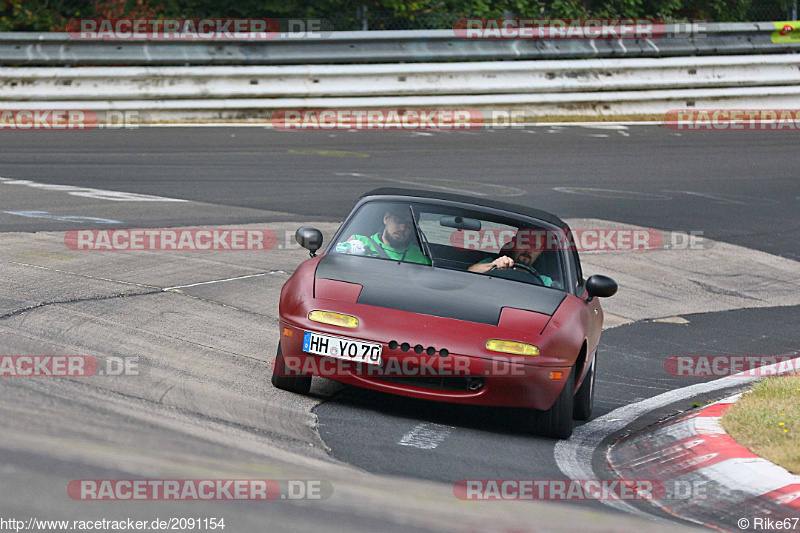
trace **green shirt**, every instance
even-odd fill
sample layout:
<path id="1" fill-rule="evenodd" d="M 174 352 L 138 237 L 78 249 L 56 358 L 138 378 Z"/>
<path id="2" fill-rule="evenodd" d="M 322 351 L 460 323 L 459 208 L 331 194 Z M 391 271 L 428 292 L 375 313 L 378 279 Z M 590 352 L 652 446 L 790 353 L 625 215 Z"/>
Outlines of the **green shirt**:
<path id="1" fill-rule="evenodd" d="M 533 270 L 537 272 L 541 278 L 543 282 L 545 287 L 551 287 L 553 282 L 551 278 L 547 276 L 540 273 L 534 269 Z M 481 263 L 491 263 L 495 260 L 491 258 L 486 258 L 478 262 Z"/>
<path id="2" fill-rule="evenodd" d="M 381 239 L 380 231 L 370 237 L 359 235 L 352 235 L 347 241 L 337 244 L 336 251 L 340 253 L 348 253 L 356 255 L 363 255 L 371 257 L 382 257 L 397 261 L 402 261 L 430 265 L 430 261 L 423 253 L 416 243 L 410 242 L 409 245 L 402 249 L 394 248 L 385 244 Z"/>

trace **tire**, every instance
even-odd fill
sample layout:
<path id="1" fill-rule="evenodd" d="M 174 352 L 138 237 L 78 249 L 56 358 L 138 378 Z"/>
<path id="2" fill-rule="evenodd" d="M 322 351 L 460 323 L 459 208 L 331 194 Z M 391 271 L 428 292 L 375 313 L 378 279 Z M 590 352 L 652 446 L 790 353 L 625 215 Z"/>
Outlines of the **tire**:
<path id="1" fill-rule="evenodd" d="M 310 390 L 312 378 L 311 376 L 303 375 L 290 376 L 284 375 L 289 373 L 286 369 L 282 351 L 281 344 L 279 343 L 275 360 L 275 364 L 271 380 L 273 386 L 280 389 L 300 394 L 308 394 Z"/>
<path id="2" fill-rule="evenodd" d="M 533 416 L 533 432 L 538 435 L 552 438 L 563 439 L 567 439 L 571 436 L 573 428 L 574 390 L 574 368 L 570 370 L 563 388 L 555 403 L 550 409 L 543 411 L 534 411 Z"/>
<path id="3" fill-rule="evenodd" d="M 581 386 L 575 395 L 573 416 L 575 420 L 585 421 L 590 420 L 592 414 L 594 398 L 596 363 L 598 355 L 596 352 L 587 374 Z"/>

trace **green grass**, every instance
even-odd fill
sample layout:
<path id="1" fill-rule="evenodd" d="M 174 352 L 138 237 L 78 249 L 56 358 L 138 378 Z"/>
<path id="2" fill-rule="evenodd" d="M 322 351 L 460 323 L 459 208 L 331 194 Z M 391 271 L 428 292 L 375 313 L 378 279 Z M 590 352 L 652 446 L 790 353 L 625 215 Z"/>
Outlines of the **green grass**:
<path id="1" fill-rule="evenodd" d="M 796 374 L 765 379 L 756 384 L 750 392 L 746 393 L 732 406 L 724 414 L 721 421 L 723 427 L 736 441 L 745 446 L 758 455 L 785 468 L 795 474 L 800 474 L 800 375 Z"/>

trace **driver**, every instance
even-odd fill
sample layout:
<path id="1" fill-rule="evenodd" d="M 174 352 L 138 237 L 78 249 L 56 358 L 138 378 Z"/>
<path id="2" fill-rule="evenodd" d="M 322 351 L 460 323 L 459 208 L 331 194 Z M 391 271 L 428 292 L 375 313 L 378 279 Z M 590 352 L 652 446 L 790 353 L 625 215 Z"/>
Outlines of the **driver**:
<path id="1" fill-rule="evenodd" d="M 501 248 L 501 253 L 509 251 L 509 255 L 502 255 L 496 259 L 486 258 L 468 268 L 470 272 L 486 273 L 493 269 L 504 269 L 513 268 L 514 263 L 518 263 L 529 267 L 533 269 L 532 264 L 542 254 L 542 249 L 515 249 L 513 245 L 516 239 L 513 239 Z M 553 279 L 535 270 L 546 287 L 552 287 Z"/>
<path id="2" fill-rule="evenodd" d="M 406 206 L 388 206 L 383 217 L 383 228 L 372 236 L 354 235 L 350 236 L 347 241 L 337 244 L 336 252 L 385 258 L 397 261 L 402 261 L 430 265 L 430 261 L 424 254 L 417 243 L 410 209 Z"/>

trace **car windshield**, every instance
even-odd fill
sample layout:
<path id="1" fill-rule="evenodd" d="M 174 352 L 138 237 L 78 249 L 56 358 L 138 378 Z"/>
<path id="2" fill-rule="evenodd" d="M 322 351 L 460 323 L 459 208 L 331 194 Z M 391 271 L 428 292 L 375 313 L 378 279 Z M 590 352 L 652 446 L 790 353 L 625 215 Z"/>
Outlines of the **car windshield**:
<path id="1" fill-rule="evenodd" d="M 514 263 L 529 267 L 532 272 L 522 267 L 500 271 L 487 266 L 481 273 L 558 289 L 563 288 L 562 258 L 558 250 L 549 249 L 543 250 L 535 236 L 545 234 L 551 231 L 524 218 L 497 215 L 480 209 L 466 209 L 427 203 L 375 201 L 364 204 L 341 231 L 336 242 L 332 243 L 328 252 L 355 255 L 371 258 L 414 263 L 465 271 L 476 265 L 486 264 L 504 256 L 510 257 Z"/>

